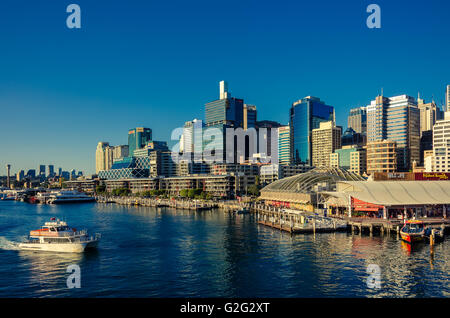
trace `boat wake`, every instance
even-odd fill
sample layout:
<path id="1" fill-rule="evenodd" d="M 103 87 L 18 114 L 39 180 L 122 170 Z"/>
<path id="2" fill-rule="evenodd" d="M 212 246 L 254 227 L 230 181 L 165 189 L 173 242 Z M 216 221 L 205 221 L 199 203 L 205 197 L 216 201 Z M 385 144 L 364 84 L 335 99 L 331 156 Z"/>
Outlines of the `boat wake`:
<path id="1" fill-rule="evenodd" d="M 11 241 L 4 237 L 0 237 L 0 250 L 19 250 L 19 248 L 18 243 Z"/>

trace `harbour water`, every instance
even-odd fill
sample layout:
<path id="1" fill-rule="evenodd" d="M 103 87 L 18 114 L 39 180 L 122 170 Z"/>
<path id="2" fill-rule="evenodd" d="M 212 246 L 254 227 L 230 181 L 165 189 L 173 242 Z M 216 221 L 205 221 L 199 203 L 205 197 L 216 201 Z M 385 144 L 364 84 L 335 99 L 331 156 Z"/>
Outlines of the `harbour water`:
<path id="1" fill-rule="evenodd" d="M 429 245 L 423 244 L 411 251 L 395 237 L 359 235 L 344 233 L 292 235 L 260 225 L 250 215 L 234 216 L 216 210 L 199 212 L 162 208 L 130 207 L 113 204 L 33 205 L 12 201 L 0 202 L 0 297 L 450 297 L 450 239 L 436 245 L 431 255 Z M 102 239 L 97 250 L 79 254 L 38 253 L 17 250 L 16 243 L 24 239 L 30 230 L 38 228 L 52 217 L 64 219 L 72 226 L 78 229 L 86 227 L 92 232 L 101 232 Z M 67 289 L 67 267 L 74 264 L 81 267 L 81 288 Z M 379 267 L 381 288 L 368 288 L 368 267 L 372 264 Z"/>

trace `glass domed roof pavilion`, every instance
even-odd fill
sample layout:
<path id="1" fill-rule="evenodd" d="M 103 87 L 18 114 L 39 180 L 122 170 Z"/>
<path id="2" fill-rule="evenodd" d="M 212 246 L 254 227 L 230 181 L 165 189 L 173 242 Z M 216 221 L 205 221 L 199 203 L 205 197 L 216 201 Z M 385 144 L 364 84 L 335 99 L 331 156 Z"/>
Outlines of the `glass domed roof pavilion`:
<path id="1" fill-rule="evenodd" d="M 268 185 L 262 189 L 260 199 L 272 201 L 277 201 L 295 203 L 300 203 L 304 204 L 314 202 L 315 194 L 322 191 L 334 191 L 336 187 L 336 183 L 340 181 L 366 181 L 363 177 L 357 174 L 341 168 L 322 167 L 318 167 L 307 172 L 293 176 L 284 178 L 274 182 Z"/>

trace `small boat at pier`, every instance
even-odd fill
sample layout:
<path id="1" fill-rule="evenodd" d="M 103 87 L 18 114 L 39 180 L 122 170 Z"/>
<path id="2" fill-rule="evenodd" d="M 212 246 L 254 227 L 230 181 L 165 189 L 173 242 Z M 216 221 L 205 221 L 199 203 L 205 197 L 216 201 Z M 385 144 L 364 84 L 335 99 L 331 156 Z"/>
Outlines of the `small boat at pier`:
<path id="1" fill-rule="evenodd" d="M 234 212 L 237 214 L 249 214 L 250 212 L 250 210 L 245 208 L 243 208 Z"/>
<path id="2" fill-rule="evenodd" d="M 423 221 L 411 220 L 412 221 L 407 221 L 400 231 L 400 235 L 402 240 L 410 244 L 423 241 L 425 236 L 425 230 L 424 223 Z"/>

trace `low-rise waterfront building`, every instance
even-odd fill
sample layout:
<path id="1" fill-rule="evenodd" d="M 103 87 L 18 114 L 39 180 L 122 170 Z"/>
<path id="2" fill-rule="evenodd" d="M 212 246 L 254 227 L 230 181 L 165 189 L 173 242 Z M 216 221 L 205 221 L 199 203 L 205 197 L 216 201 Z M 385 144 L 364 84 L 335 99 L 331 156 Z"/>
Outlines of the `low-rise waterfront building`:
<path id="1" fill-rule="evenodd" d="M 89 194 L 91 194 L 95 193 L 97 185 L 99 185 L 100 181 L 95 179 L 85 179 L 83 180 L 77 180 L 65 181 L 64 183 L 67 189 L 75 190 Z"/>
<path id="2" fill-rule="evenodd" d="M 259 175 L 259 166 L 256 164 L 237 164 L 223 163 L 221 164 L 215 164 L 211 165 L 211 174 L 214 175 L 240 174 L 247 175 L 251 175 L 255 176 Z"/>

